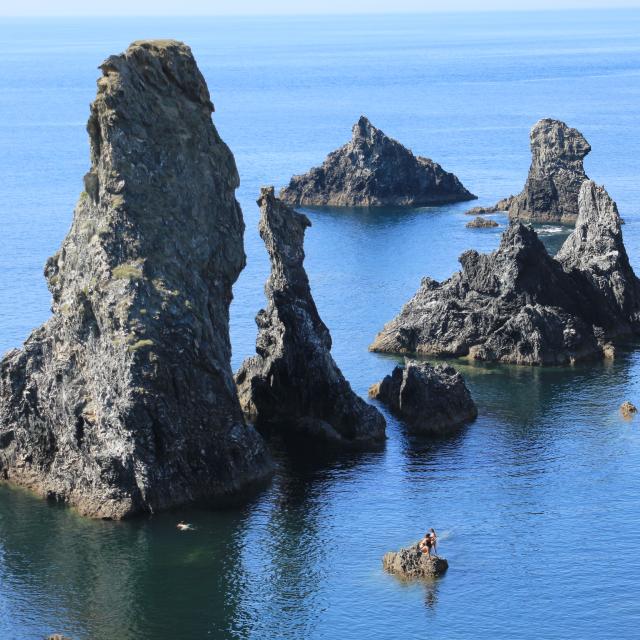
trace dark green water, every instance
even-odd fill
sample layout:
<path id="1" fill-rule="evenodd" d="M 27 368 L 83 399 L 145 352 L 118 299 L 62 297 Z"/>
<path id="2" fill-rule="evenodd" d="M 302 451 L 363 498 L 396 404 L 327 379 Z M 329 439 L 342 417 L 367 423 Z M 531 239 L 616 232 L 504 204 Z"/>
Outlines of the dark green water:
<path id="1" fill-rule="evenodd" d="M 271 486 L 242 509 L 223 512 L 185 511 L 127 523 L 91 522 L 10 487 L 0 486 L 0 638 L 23 640 L 58 631 L 80 640 L 183 638 L 298 638 L 358 640 L 362 638 L 636 638 L 640 613 L 640 421 L 623 422 L 617 408 L 624 399 L 640 401 L 640 352 L 628 347 L 611 363 L 552 370 L 460 365 L 481 411 L 477 421 L 451 438 L 435 441 L 413 438 L 390 416 L 386 449 L 374 454 L 314 460 L 313 451 L 293 454 L 274 445 L 279 468 Z M 99 61 L 138 38 L 174 36 L 190 43 L 211 88 L 219 131 L 236 155 L 242 181 L 238 194 L 245 215 L 248 264 L 237 284 L 232 312 L 233 367 L 254 351 L 256 310 L 262 305 L 268 259 L 256 230 L 258 214 L 254 201 L 261 183 L 280 185 L 348 139 L 350 125 L 364 112 L 383 130 L 454 171 L 485 205 L 521 188 L 529 164 L 528 129 L 541 116 L 559 117 L 581 130 L 594 148 L 585 165 L 590 176 L 607 186 L 627 222 L 623 230 L 632 263 L 640 269 L 637 203 L 640 198 L 640 13 L 634 11 L 323 19 L 199 20 L 6 21 L 0 24 L 0 351 L 17 346 L 48 314 L 49 299 L 41 267 L 65 235 L 89 160 L 85 126 Z M 313 224 L 307 234 L 307 267 L 318 307 L 334 338 L 334 356 L 359 394 L 392 369 L 394 359 L 366 352 L 375 334 L 415 291 L 422 276 L 448 277 L 464 249 L 492 250 L 502 229 L 467 230 L 463 205 L 402 211 L 309 211 Z M 429 584 L 403 584 L 381 572 L 382 553 L 415 540 L 429 525 L 437 528 L 450 569 L 444 578 Z M 566 229 L 546 227 L 540 231 L 551 250 L 558 248 Z M 179 533 L 174 526 L 181 517 L 197 526 L 194 533 Z"/>

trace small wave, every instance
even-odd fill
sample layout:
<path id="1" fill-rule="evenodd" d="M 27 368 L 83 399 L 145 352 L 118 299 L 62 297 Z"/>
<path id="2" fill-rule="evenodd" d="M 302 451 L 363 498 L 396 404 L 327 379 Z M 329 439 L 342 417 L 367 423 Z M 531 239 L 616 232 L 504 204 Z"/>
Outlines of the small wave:
<path id="1" fill-rule="evenodd" d="M 542 225 L 538 230 L 538 234 L 545 235 L 550 235 L 559 233 L 566 232 L 566 229 L 560 226 L 548 225 Z"/>

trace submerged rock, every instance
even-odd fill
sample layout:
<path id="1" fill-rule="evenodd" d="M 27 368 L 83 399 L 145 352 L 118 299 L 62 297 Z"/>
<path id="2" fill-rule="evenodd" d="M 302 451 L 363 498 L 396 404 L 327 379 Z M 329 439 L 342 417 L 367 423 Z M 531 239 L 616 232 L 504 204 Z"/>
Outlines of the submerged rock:
<path id="1" fill-rule="evenodd" d="M 578 130 L 568 127 L 564 122 L 546 118 L 536 123 L 530 133 L 532 160 L 524 190 L 509 201 L 509 217 L 515 219 L 542 222 L 556 221 L 570 223 L 576 220 L 578 213 L 578 196 L 582 183 L 588 179 L 583 166 L 583 160 L 591 149 L 590 145 Z"/>
<path id="2" fill-rule="evenodd" d="M 53 298 L 52 317 L 29 337 L 21 350 L 9 351 L 0 365 L 0 473 L 3 478 L 70 505 L 86 516 L 117 519 L 194 502 L 213 504 L 236 497 L 269 475 L 272 466 L 262 438 L 243 419 L 231 373 L 228 316 L 233 284 L 245 263 L 242 214 L 234 195 L 239 181 L 234 159 L 211 122 L 213 104 L 189 47 L 176 41 L 140 41 L 104 62 L 88 124 L 91 149 L 91 167 L 68 234 L 58 252 L 47 261 L 45 273 Z"/>
<path id="3" fill-rule="evenodd" d="M 629 419 L 633 417 L 638 411 L 637 407 L 629 401 L 624 401 L 620 407 L 620 412 L 625 419 Z"/>
<path id="4" fill-rule="evenodd" d="M 460 258 L 462 270 L 441 284 L 425 277 L 418 292 L 403 308 L 398 316 L 384 327 L 370 347 L 374 351 L 441 356 L 463 356 L 475 359 L 534 365 L 571 363 L 589 357 L 605 357 L 612 354 L 610 341 L 621 336 L 640 333 L 638 281 L 628 262 L 614 205 L 604 190 L 586 181 L 580 196 L 581 209 L 577 227 L 567 239 L 556 260 L 549 255 L 533 230 L 517 222 L 505 231 L 498 249 L 489 255 L 467 250 Z"/>
<path id="5" fill-rule="evenodd" d="M 364 446 L 384 440 L 385 422 L 379 411 L 355 394 L 332 358 L 330 333 L 320 318 L 311 294 L 308 278 L 303 265 L 304 257 L 303 245 L 305 229 L 311 224 L 307 217 L 296 212 L 276 198 L 272 187 L 262 189 L 258 202 L 261 209 L 259 229 L 268 251 L 271 262 L 271 273 L 264 288 L 268 303 L 267 308 L 259 312 L 256 319 L 259 331 L 256 346 L 257 355 L 246 360 L 236 375 L 239 399 L 245 415 L 261 429 L 277 430 L 345 446 Z"/>
<path id="6" fill-rule="evenodd" d="M 465 215 L 472 215 L 476 216 L 496 213 L 501 212 L 508 212 L 510 206 L 514 196 L 510 196 L 491 206 L 477 206 L 465 211 Z"/>
<path id="7" fill-rule="evenodd" d="M 447 172 L 438 164 L 429 159 L 413 155 L 413 153 L 372 125 L 366 117 L 362 116 L 352 129 L 352 140 L 341 148 L 329 154 L 322 166 L 313 168 L 306 174 L 292 177 L 289 185 L 281 190 L 280 199 L 291 205 L 371 206 L 419 206 L 472 200 L 476 197 L 465 188 L 454 174 Z"/>
<path id="8" fill-rule="evenodd" d="M 387 552 L 383 558 L 383 569 L 388 572 L 403 578 L 408 579 L 430 578 L 439 576 L 445 573 L 448 568 L 448 563 L 446 559 L 432 554 L 430 557 L 426 554 L 422 553 L 417 543 L 410 547 L 401 549 L 397 552 Z"/>
<path id="9" fill-rule="evenodd" d="M 468 228 L 494 228 L 500 226 L 496 221 L 478 216 L 473 220 L 464 225 Z"/>
<path id="10" fill-rule="evenodd" d="M 406 360 L 404 367 L 396 366 L 391 375 L 386 376 L 381 382 L 371 387 L 370 396 L 384 403 L 414 431 L 420 433 L 442 434 L 474 420 L 477 416 L 477 408 L 461 374 L 453 366 L 432 365 L 428 363 L 411 360 Z"/>

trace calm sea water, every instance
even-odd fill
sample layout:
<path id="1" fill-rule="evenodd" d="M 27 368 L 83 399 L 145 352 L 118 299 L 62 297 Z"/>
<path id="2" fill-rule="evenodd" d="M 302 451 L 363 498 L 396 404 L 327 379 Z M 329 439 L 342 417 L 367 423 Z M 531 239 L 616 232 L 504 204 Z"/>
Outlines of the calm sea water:
<path id="1" fill-rule="evenodd" d="M 179 638 L 342 638 L 636 638 L 640 622 L 640 421 L 622 422 L 616 411 L 622 399 L 640 400 L 640 352 L 629 348 L 613 363 L 552 370 L 500 367 L 461 366 L 480 408 L 479 420 L 454 437 L 436 442 L 408 436 L 402 425 L 388 415 L 388 442 L 382 453 L 304 461 L 276 448 L 279 470 L 270 487 L 243 509 L 222 512 L 188 511 L 125 523 L 88 522 L 67 509 L 53 507 L 19 490 L 0 485 L 0 637 L 29 640 L 54 631 L 89 640 Z M 235 289 L 232 317 L 233 368 L 254 351 L 254 315 L 261 305 L 268 262 L 256 229 L 258 211 L 254 202 L 261 184 L 283 185 L 293 173 L 304 171 L 350 137 L 350 127 L 362 112 L 389 134 L 454 171 L 485 205 L 521 188 L 529 165 L 528 130 L 540 116 L 558 117 L 579 128 L 594 147 L 586 163 L 588 175 L 607 186 L 627 223 L 623 231 L 632 262 L 640 272 L 640 12 L 592 12 L 283 19 L 0 21 L 0 352 L 17 345 L 48 316 L 49 298 L 42 275 L 43 263 L 65 236 L 88 163 L 86 121 L 100 61 L 140 37 L 176 37 L 191 44 L 216 104 L 215 124 L 235 154 L 243 183 L 238 193 L 245 215 L 248 264 Z M 390 371 L 395 360 L 366 352 L 372 337 L 416 289 L 423 274 L 442 279 L 457 268 L 457 256 L 465 249 L 493 250 L 502 230 L 466 230 L 465 204 L 405 211 L 311 211 L 307 242 L 307 266 L 318 307 L 334 338 L 334 356 L 358 393 Z M 430 525 L 441 533 L 440 549 L 452 567 L 444 578 L 430 584 L 403 584 L 381 572 L 382 553 L 415 540 Z M 554 251 L 567 229 L 545 227 L 544 239 Z M 197 532 L 182 535 L 173 528 L 180 516 L 196 524 Z"/>

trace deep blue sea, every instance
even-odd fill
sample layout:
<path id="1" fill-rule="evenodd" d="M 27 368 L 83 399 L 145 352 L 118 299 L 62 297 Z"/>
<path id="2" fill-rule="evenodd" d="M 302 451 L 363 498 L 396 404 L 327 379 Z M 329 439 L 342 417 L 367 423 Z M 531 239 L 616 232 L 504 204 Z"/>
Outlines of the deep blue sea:
<path id="1" fill-rule="evenodd" d="M 382 452 L 307 461 L 275 449 L 279 469 L 271 485 L 245 508 L 221 512 L 187 511 L 122 523 L 88 521 L 12 487 L 0 486 L 0 638 L 30 640 L 58 631 L 78 640 L 237 639 L 567 639 L 640 637 L 640 419 L 625 423 L 616 411 L 624 399 L 640 402 L 640 351 L 629 347 L 612 363 L 552 369 L 460 365 L 480 409 L 478 420 L 453 438 L 436 441 L 408 436 L 403 425 L 388 415 L 388 442 Z M 261 306 L 269 262 L 257 232 L 259 185 L 282 185 L 349 139 L 351 126 L 361 114 L 414 151 L 441 162 L 487 205 L 522 188 L 529 164 L 528 132 L 539 117 L 557 117 L 581 130 L 594 149 L 585 161 L 588 175 L 608 188 L 625 220 L 624 235 L 632 263 L 640 270 L 640 11 L 507 13 L 321 18 L 0 20 L 0 352 L 20 345 L 32 329 L 48 318 L 50 301 L 41 270 L 68 230 L 89 159 L 86 123 L 101 60 L 139 38 L 179 38 L 190 44 L 212 92 L 217 129 L 235 154 L 242 181 L 238 194 L 245 216 L 248 263 L 235 288 L 232 315 L 233 367 L 254 352 L 255 314 Z M 306 263 L 317 305 L 334 338 L 334 357 L 359 394 L 391 370 L 395 359 L 366 352 L 371 339 L 417 289 L 422 275 L 443 279 L 457 269 L 457 257 L 464 249 L 493 250 L 504 227 L 487 230 L 466 229 L 465 204 L 407 210 L 310 210 Z M 451 563 L 447 576 L 431 583 L 404 584 L 381 571 L 383 553 L 414 541 L 431 525 L 441 533 L 440 551 Z M 568 229 L 550 225 L 539 230 L 552 251 L 558 247 Z M 181 535 L 174 526 L 181 517 L 195 524 L 197 532 Z"/>

